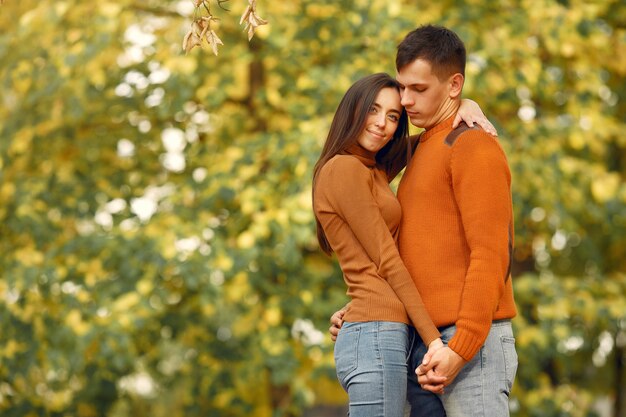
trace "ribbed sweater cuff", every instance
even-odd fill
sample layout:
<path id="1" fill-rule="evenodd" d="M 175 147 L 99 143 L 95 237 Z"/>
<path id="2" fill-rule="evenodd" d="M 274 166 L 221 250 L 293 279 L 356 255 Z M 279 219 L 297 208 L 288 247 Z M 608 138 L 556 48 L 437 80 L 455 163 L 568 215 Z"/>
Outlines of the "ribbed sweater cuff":
<path id="1" fill-rule="evenodd" d="M 479 339 L 473 334 L 467 330 L 457 328 L 455 334 L 449 342 L 448 345 L 451 349 L 462 357 L 465 361 L 470 361 L 478 351 L 482 345 L 484 341 Z"/>

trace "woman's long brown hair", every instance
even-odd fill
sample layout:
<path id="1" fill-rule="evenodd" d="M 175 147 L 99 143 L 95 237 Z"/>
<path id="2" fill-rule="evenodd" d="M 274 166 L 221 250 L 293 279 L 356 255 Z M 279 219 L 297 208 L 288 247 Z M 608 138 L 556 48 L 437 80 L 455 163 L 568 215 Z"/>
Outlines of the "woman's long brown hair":
<path id="1" fill-rule="evenodd" d="M 377 73 L 365 77 L 357 81 L 349 88 L 339 104 L 331 124 L 330 129 L 320 156 L 314 168 L 313 175 L 313 200 L 317 176 L 324 165 L 335 156 L 344 152 L 357 141 L 359 136 L 365 127 L 365 123 L 370 109 L 374 104 L 380 90 L 387 88 L 393 88 L 400 92 L 399 85 L 395 79 L 385 73 Z M 403 158 L 406 162 L 408 149 L 408 116 L 403 108 L 397 128 L 392 138 L 376 155 L 376 162 L 388 173 L 392 172 L 392 167 L 397 158 Z M 317 236 L 320 247 L 329 256 L 332 252 L 332 248 L 316 215 Z"/>

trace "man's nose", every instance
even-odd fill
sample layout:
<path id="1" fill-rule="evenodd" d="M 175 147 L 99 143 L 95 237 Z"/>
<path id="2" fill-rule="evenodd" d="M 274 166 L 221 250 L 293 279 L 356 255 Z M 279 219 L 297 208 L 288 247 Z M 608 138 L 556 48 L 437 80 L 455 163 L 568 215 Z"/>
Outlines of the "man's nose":
<path id="1" fill-rule="evenodd" d="M 405 89 L 401 94 L 401 105 L 405 107 L 408 105 L 414 104 L 413 103 L 409 93 L 408 89 Z"/>

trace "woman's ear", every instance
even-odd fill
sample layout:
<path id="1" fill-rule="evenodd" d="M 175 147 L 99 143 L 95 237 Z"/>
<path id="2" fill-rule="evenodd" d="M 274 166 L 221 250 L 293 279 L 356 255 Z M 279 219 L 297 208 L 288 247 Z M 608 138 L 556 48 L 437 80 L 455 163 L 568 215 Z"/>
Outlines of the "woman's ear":
<path id="1" fill-rule="evenodd" d="M 450 77 L 449 82 L 449 94 L 450 98 L 455 99 L 459 98 L 461 94 L 463 88 L 464 82 L 464 76 L 460 73 L 456 73 Z"/>

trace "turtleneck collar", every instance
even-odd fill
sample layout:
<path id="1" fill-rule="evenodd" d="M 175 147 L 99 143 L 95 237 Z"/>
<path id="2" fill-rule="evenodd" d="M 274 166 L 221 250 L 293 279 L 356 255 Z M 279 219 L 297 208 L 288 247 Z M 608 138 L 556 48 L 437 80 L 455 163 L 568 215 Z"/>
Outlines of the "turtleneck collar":
<path id="1" fill-rule="evenodd" d="M 356 157 L 365 165 L 371 168 L 376 165 L 376 158 L 375 160 L 376 153 L 369 151 L 361 146 L 357 143 L 355 143 L 349 147 L 342 153 L 352 155 Z"/>
<path id="2" fill-rule="evenodd" d="M 423 142 L 427 140 L 431 137 L 435 135 L 436 133 L 446 129 L 451 130 L 454 119 L 456 115 L 456 113 L 447 119 L 443 121 L 429 129 L 423 132 L 420 137 L 420 142 Z"/>

